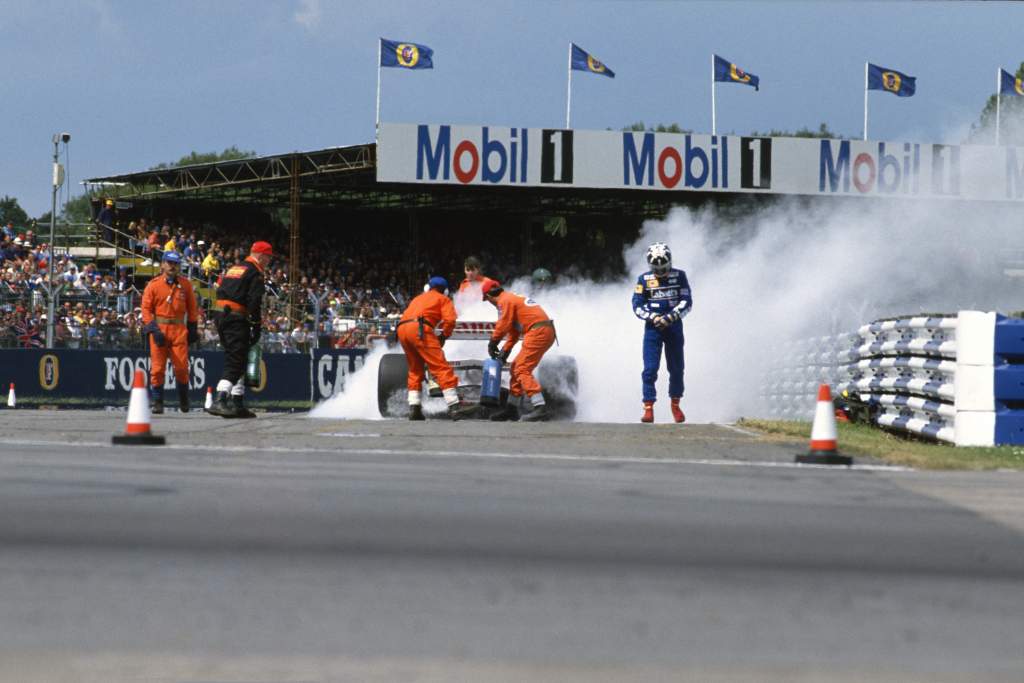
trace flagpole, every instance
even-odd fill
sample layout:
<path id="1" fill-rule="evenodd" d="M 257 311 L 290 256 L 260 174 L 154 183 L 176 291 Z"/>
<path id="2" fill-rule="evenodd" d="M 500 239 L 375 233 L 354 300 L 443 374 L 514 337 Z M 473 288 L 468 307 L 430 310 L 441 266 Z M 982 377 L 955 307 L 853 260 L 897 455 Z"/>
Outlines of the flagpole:
<path id="1" fill-rule="evenodd" d="M 1001 93 L 1001 75 L 1002 67 L 997 68 L 997 85 L 996 89 L 997 99 L 996 125 L 995 140 L 995 145 L 999 147 L 1000 141 L 1000 115 Z"/>
<path id="2" fill-rule="evenodd" d="M 378 131 L 379 133 L 380 117 L 381 82 L 381 63 L 382 39 L 379 38 L 377 51 L 378 73 L 377 83 L 376 106 L 375 129 L 375 137 Z"/>
<path id="3" fill-rule="evenodd" d="M 569 53 L 567 73 L 568 88 L 567 93 L 566 123 L 565 128 L 570 130 L 571 96 L 572 70 L 572 44 L 570 40 L 569 47 Z"/>
<path id="4" fill-rule="evenodd" d="M 716 135 L 716 117 L 715 84 L 715 55 L 712 53 L 711 64 L 711 92 L 712 114 L 712 135 Z"/>
<path id="5" fill-rule="evenodd" d="M 866 142 L 868 138 L 868 62 L 865 62 L 864 100 L 864 115 L 863 138 Z"/>

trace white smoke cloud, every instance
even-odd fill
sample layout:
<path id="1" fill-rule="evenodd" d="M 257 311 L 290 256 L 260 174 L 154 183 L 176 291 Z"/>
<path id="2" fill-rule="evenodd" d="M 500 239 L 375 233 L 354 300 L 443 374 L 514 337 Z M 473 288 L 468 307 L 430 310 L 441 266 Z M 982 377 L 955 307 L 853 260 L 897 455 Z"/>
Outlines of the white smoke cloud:
<path id="1" fill-rule="evenodd" d="M 694 309 L 684 322 L 686 341 L 686 391 L 683 404 L 690 422 L 724 422 L 763 413 L 758 403 L 758 384 L 770 358 L 769 347 L 787 339 L 852 331 L 865 322 L 892 315 L 951 312 L 964 308 L 1006 311 L 1024 308 L 1024 281 L 1006 277 L 1003 266 L 1024 250 L 1015 207 L 991 203 L 922 202 L 831 198 L 827 200 L 790 199 L 755 211 L 747 218 L 726 220 L 713 210 L 674 209 L 664 220 L 646 222 L 637 241 L 623 254 L 630 274 L 616 283 L 565 282 L 533 295 L 556 321 L 559 343 L 550 353 L 576 357 L 579 369 L 578 421 L 635 422 L 641 411 L 640 377 L 643 324 L 632 314 L 631 299 L 636 276 L 646 268 L 643 256 L 648 243 L 662 240 L 672 247 L 675 266 L 686 270 L 694 292 Z M 363 370 L 351 377 L 344 393 L 315 409 L 314 416 L 376 417 L 376 363 L 381 352 L 375 349 Z M 495 320 L 494 307 L 474 299 L 459 302 L 460 319 Z M 450 358 L 485 358 L 485 342 L 449 342 L 445 349 Z M 658 381 L 657 420 L 668 421 L 666 371 L 663 364 Z M 509 288 L 526 293 L 529 281 L 516 281 Z"/>

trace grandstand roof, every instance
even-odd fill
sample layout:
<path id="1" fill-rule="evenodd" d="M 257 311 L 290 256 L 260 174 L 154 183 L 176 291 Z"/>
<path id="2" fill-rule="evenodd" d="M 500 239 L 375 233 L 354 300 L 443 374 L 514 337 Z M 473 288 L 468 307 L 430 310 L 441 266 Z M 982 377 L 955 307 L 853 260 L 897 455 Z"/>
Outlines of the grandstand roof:
<path id="1" fill-rule="evenodd" d="M 353 210 L 407 209 L 418 208 L 467 211 L 484 210 L 514 213 L 661 216 L 673 205 L 691 204 L 709 199 L 709 194 L 689 192 L 645 192 L 572 188 L 524 187 L 499 187 L 382 183 L 376 181 L 376 143 L 304 151 L 91 178 L 84 181 L 93 193 L 120 199 L 153 202 L 203 201 L 207 203 L 285 206 L 289 205 L 294 163 L 296 164 L 301 204 L 308 207 L 345 208 Z"/>

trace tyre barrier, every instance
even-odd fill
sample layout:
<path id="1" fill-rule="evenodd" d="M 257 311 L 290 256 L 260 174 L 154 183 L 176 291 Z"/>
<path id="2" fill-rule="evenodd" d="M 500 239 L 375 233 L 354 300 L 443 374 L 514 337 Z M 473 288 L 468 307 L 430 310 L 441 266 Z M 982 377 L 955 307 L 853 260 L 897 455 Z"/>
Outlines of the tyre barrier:
<path id="1" fill-rule="evenodd" d="M 813 413 L 814 386 L 823 381 L 832 385 L 838 394 L 867 406 L 874 424 L 961 446 L 986 446 L 1024 443 L 1024 321 L 992 312 L 962 311 L 955 314 L 876 321 L 862 326 L 856 333 L 794 341 L 782 346 L 775 351 L 779 364 L 767 373 L 762 394 L 772 416 L 787 419 L 808 419 Z"/>

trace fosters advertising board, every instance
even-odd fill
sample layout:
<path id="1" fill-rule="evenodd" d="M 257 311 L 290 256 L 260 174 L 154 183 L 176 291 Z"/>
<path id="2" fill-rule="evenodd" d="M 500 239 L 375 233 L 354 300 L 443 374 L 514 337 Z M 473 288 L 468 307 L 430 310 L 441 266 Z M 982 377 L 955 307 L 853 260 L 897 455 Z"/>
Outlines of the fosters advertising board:
<path id="1" fill-rule="evenodd" d="M 721 136 L 687 134 L 385 123 L 380 126 L 377 154 L 377 180 L 381 182 L 445 184 L 722 192 L 1011 201 L 1024 201 L 1024 148 L 801 138 Z"/>

